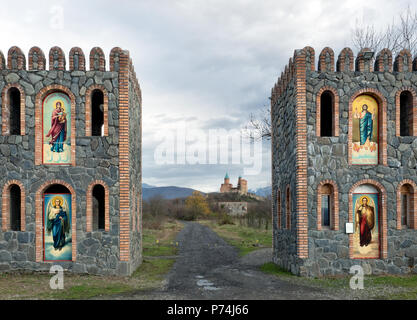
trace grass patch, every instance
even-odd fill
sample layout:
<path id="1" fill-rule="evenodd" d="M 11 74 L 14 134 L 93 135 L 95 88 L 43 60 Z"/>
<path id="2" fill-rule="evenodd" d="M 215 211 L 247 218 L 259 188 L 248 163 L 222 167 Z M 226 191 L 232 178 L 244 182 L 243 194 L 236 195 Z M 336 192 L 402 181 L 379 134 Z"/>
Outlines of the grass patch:
<path id="1" fill-rule="evenodd" d="M 272 229 L 266 230 L 247 227 L 236 224 L 227 224 L 219 225 L 216 221 L 210 220 L 202 220 L 197 222 L 209 227 L 227 242 L 231 245 L 237 247 L 239 250 L 239 255 L 243 256 L 253 251 L 263 248 L 272 248 Z"/>
<path id="2" fill-rule="evenodd" d="M 417 300 L 417 275 L 393 276 L 395 275 L 372 276 L 368 275 L 364 277 L 364 290 L 354 290 L 350 289 L 350 283 L 351 275 L 332 276 L 319 278 L 314 278 L 298 277 L 271 262 L 261 266 L 260 269 L 263 272 L 274 275 L 284 280 L 290 281 L 295 284 L 330 290 L 342 299 L 358 298 L 369 299 L 378 299 L 391 300 L 395 299 L 408 300 Z"/>
<path id="3" fill-rule="evenodd" d="M 64 290 L 51 290 L 49 284 L 51 277 L 49 273 L 22 272 L 4 273 L 0 274 L 0 300 L 11 299 L 15 300 L 22 299 L 75 299 L 79 300 L 88 299 L 100 296 L 109 296 L 117 294 L 125 294 L 136 291 L 143 290 L 150 290 L 160 288 L 166 275 L 176 260 L 163 257 L 168 256 L 176 255 L 178 249 L 174 242 L 175 237 L 182 227 L 181 223 L 174 221 L 166 221 L 162 223 L 162 228 L 154 229 L 143 228 L 143 262 L 135 272 L 129 277 L 84 275 L 64 273 Z"/>
<path id="4" fill-rule="evenodd" d="M 272 262 L 268 262 L 260 267 L 260 270 L 264 272 L 265 273 L 271 274 L 279 276 L 283 276 L 287 277 L 294 276 L 292 273 L 280 267 L 274 263 Z"/>
<path id="5" fill-rule="evenodd" d="M 161 256 L 175 256 L 178 252 L 178 245 L 175 238 L 179 231 L 182 229 L 183 225 L 177 221 L 166 221 L 163 226 L 163 228 L 157 229 L 144 229 L 143 240 L 143 257 L 150 256 L 154 257 Z"/>

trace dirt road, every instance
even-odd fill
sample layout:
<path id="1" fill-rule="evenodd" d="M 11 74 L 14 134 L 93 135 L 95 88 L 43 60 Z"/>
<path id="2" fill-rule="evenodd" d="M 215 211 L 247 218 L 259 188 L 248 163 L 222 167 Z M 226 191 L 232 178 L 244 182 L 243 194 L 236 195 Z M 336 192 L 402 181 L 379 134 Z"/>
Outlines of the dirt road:
<path id="1" fill-rule="evenodd" d="M 228 244 L 209 228 L 193 222 L 187 222 L 177 237 L 179 244 L 179 255 L 166 280 L 166 284 L 162 290 L 147 292 L 139 292 L 119 298 L 126 299 L 208 299 L 212 300 L 235 299 L 336 299 L 336 297 L 319 289 L 299 285 L 259 271 L 259 265 L 271 260 L 271 249 L 253 253 L 243 258 L 239 257 L 236 249 Z"/>

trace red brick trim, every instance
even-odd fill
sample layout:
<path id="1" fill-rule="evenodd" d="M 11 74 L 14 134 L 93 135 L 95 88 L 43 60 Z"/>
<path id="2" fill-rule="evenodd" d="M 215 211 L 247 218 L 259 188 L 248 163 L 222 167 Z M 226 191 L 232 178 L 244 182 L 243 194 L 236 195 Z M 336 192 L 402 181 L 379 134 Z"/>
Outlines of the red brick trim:
<path id="1" fill-rule="evenodd" d="M 142 205 L 142 198 L 140 193 L 138 192 L 136 196 L 137 198 L 138 203 L 137 212 L 137 222 L 136 227 L 137 227 L 136 231 L 139 232 L 140 232 L 141 220 Z"/>
<path id="2" fill-rule="evenodd" d="M 110 71 L 114 72 L 118 72 L 120 68 L 120 56 L 122 55 L 123 51 L 122 49 L 118 47 L 115 47 L 111 50 L 110 55 Z"/>
<path id="3" fill-rule="evenodd" d="M 364 48 L 362 49 L 361 49 L 356 59 L 356 71 L 361 72 L 373 72 L 373 69 L 374 65 L 369 60 L 369 64 L 367 67 L 365 64 L 364 52 L 368 52 L 372 50 L 368 48 Z"/>
<path id="4" fill-rule="evenodd" d="M 375 65 L 375 71 L 382 72 L 388 71 L 386 72 L 391 72 L 393 71 L 392 58 L 392 54 L 390 50 L 386 48 L 384 49 L 382 49 L 378 54 L 376 58 Z M 386 54 L 387 56 L 387 61 L 385 64 L 384 57 Z"/>
<path id="5" fill-rule="evenodd" d="M 413 136 L 417 136 L 417 112 L 415 112 L 415 108 L 417 107 L 417 97 L 416 93 L 413 88 L 409 87 L 402 87 L 401 89 L 397 91 L 395 96 L 396 114 L 396 136 L 400 136 L 400 127 L 401 129 L 400 122 L 400 96 L 402 92 L 407 91 L 411 93 L 412 97 L 412 133 Z"/>
<path id="6" fill-rule="evenodd" d="M 278 229 L 281 229 L 282 225 L 282 201 L 281 196 L 281 192 L 280 188 L 277 192 L 277 209 L 276 207 L 277 215 L 277 225 Z"/>
<path id="7" fill-rule="evenodd" d="M 297 226 L 297 253 L 299 258 L 308 258 L 308 202 L 307 169 L 307 118 L 306 95 L 306 52 L 302 50 L 300 51 L 296 51 L 294 55 L 295 73 L 295 89 L 296 105 L 295 109 L 296 117 L 296 132 L 295 136 L 296 142 L 296 209 L 297 218 L 296 222 Z"/>
<path id="8" fill-rule="evenodd" d="M 110 227 L 109 206 L 109 189 L 106 183 L 102 180 L 94 180 L 94 181 L 90 183 L 87 189 L 86 202 L 86 231 L 88 232 L 92 232 L 93 230 L 92 226 L 93 222 L 93 203 L 92 199 L 93 189 L 96 185 L 100 185 L 104 188 L 105 192 L 105 231 L 110 231 Z"/>
<path id="9" fill-rule="evenodd" d="M 410 72 L 412 71 L 412 65 L 413 63 L 412 56 L 409 50 L 405 49 L 402 49 L 398 54 L 395 59 L 394 66 L 394 71 L 401 72 L 407 71 Z M 405 65 L 404 62 L 405 55 L 407 58 L 407 62 Z"/>
<path id="10" fill-rule="evenodd" d="M 331 197 L 331 205 L 330 228 L 332 230 L 339 230 L 339 193 L 337 183 L 331 180 L 323 180 L 318 184 L 317 189 L 317 230 L 322 230 L 321 203 L 321 196 L 328 193 L 323 192 L 323 186 L 328 185 L 332 186 L 332 192 L 330 193 Z"/>
<path id="11" fill-rule="evenodd" d="M 42 88 L 36 96 L 35 103 L 35 165 L 42 165 L 42 154 L 43 150 L 42 139 L 43 132 L 42 131 L 42 115 L 43 101 L 45 97 L 49 94 L 53 92 L 57 92 L 61 91 L 69 96 L 71 103 L 71 165 L 74 166 L 76 165 L 76 125 L 75 127 L 76 119 L 76 100 L 74 94 L 66 87 L 62 85 L 55 84 Z"/>
<path id="12" fill-rule="evenodd" d="M 396 206 L 397 212 L 397 230 L 401 230 L 402 228 L 401 215 L 401 187 L 408 184 L 411 187 L 412 191 L 411 197 L 412 201 L 410 208 L 411 214 L 410 213 L 410 218 L 409 227 L 412 229 L 416 230 L 417 228 L 417 212 L 416 208 L 417 202 L 417 186 L 415 182 L 409 179 L 404 179 L 398 184 L 396 194 L 397 192 L 397 202 Z"/>
<path id="13" fill-rule="evenodd" d="M 318 71 L 321 72 L 334 72 L 334 53 L 332 49 L 328 47 L 325 47 L 321 52 L 319 58 L 318 67 Z M 329 65 L 327 67 L 326 58 L 328 55 L 330 59 Z"/>
<path id="14" fill-rule="evenodd" d="M 43 193 L 49 186 L 57 184 L 65 186 L 69 190 L 71 194 L 72 220 L 72 224 L 71 228 L 72 232 L 72 261 L 76 261 L 76 249 L 77 245 L 76 228 L 76 222 L 77 218 L 76 209 L 76 195 L 75 191 L 71 185 L 62 180 L 50 180 L 42 184 L 38 189 L 35 195 L 35 213 L 36 235 L 35 244 L 36 262 L 40 262 L 43 261 L 43 229 L 44 231 L 43 222 Z"/>
<path id="15" fill-rule="evenodd" d="M 339 96 L 336 90 L 336 89 L 333 88 L 329 86 L 323 86 L 319 91 L 316 96 L 316 134 L 317 136 L 321 136 L 321 96 L 325 91 L 329 91 L 332 95 L 333 118 L 332 121 L 333 121 L 332 126 L 332 136 L 339 136 Z"/>
<path id="16" fill-rule="evenodd" d="M 65 55 L 62 49 L 56 46 L 54 47 L 52 47 L 49 52 L 49 70 L 65 70 L 66 61 L 65 60 Z M 55 58 L 54 57 L 56 53 L 58 55 L 57 58 L 58 65 L 55 68 L 54 66 L 54 62 Z"/>
<path id="17" fill-rule="evenodd" d="M 351 49 L 347 47 L 340 52 L 340 53 L 338 57 L 337 64 L 337 71 L 339 72 L 350 71 L 350 72 L 354 71 L 354 62 L 353 53 Z M 348 61 L 346 61 L 346 57 L 348 57 Z"/>
<path id="18" fill-rule="evenodd" d="M 377 100 L 379 108 L 378 116 L 379 132 L 379 143 L 378 147 L 379 153 L 379 164 L 387 166 L 387 101 L 385 97 L 376 89 L 372 88 L 365 88 L 359 90 L 353 95 L 351 97 L 349 101 L 349 113 L 348 136 L 348 161 L 349 165 L 352 165 L 352 122 L 353 124 L 352 115 L 352 105 L 354 100 L 359 96 L 363 94 L 367 94 L 373 96 Z"/>
<path id="19" fill-rule="evenodd" d="M 363 179 L 354 184 L 351 188 L 349 192 L 349 205 L 348 222 L 353 223 L 353 193 L 355 189 L 361 185 L 366 184 L 372 185 L 378 189 L 380 193 L 380 199 L 381 203 L 379 206 L 379 212 L 380 234 L 380 256 L 382 260 L 388 258 L 388 251 L 387 236 L 388 232 L 387 217 L 387 196 L 386 191 L 383 185 L 375 180 L 369 179 Z M 353 256 L 353 234 L 349 234 L 349 256 L 352 260 Z"/>
<path id="20" fill-rule="evenodd" d="M 120 199 L 119 204 L 120 208 L 119 212 L 120 216 L 120 261 L 129 261 L 130 257 L 130 218 L 131 212 L 130 189 L 130 172 L 129 149 L 129 51 L 122 51 L 120 55 L 119 84 L 119 162 L 120 184 Z"/>
<path id="21" fill-rule="evenodd" d="M 77 47 L 73 47 L 70 51 L 69 56 L 69 65 L 70 71 L 85 71 L 85 56 L 81 48 Z M 74 63 L 74 56 L 77 54 L 79 58 L 78 61 L 78 67 L 76 70 Z"/>
<path id="22" fill-rule="evenodd" d="M 26 70 L 26 60 L 25 56 L 19 47 L 14 46 L 9 49 L 8 54 L 8 64 L 7 68 L 10 70 Z M 16 68 L 13 68 L 13 56 L 16 56 L 17 61 L 16 62 Z"/>
<path id="23" fill-rule="evenodd" d="M 17 83 L 12 83 L 5 86 L 2 91 L 2 135 L 10 135 L 10 108 L 9 95 L 8 93 L 11 88 L 17 88 L 20 92 L 20 135 L 23 136 L 25 135 L 25 109 L 26 101 L 25 92 L 23 88 Z"/>
<path id="24" fill-rule="evenodd" d="M 89 58 L 90 66 L 90 70 L 99 71 L 105 71 L 105 56 L 102 49 L 98 47 L 95 47 L 91 49 Z M 98 64 L 96 67 L 95 61 L 97 59 Z"/>
<path id="25" fill-rule="evenodd" d="M 315 51 L 312 47 L 308 46 L 307 46 L 303 49 L 306 55 L 306 67 L 311 71 L 315 71 Z M 308 63 L 308 59 L 309 57 L 310 61 Z"/>
<path id="26" fill-rule="evenodd" d="M 290 230 L 291 228 L 292 209 L 291 198 L 291 192 L 290 187 L 288 184 L 286 187 L 286 196 L 285 200 L 286 210 L 285 209 L 286 215 L 286 229 Z"/>
<path id="27" fill-rule="evenodd" d="M 2 70 L 6 69 L 6 62 L 3 54 L 1 50 L 0 51 L 0 70 Z"/>
<path id="28" fill-rule="evenodd" d="M 35 46 L 30 49 L 28 57 L 29 63 L 28 69 L 31 70 L 45 70 L 46 65 L 46 61 L 45 56 L 43 52 L 40 48 Z M 34 55 L 36 56 L 37 54 L 37 62 L 35 60 L 35 64 L 36 63 L 38 64 L 34 66 L 34 60 L 33 62 Z"/>
<path id="29" fill-rule="evenodd" d="M 10 189 L 13 184 L 19 186 L 21 193 L 21 226 L 20 231 L 26 231 L 26 216 L 25 212 L 26 200 L 26 194 L 24 186 L 20 181 L 16 180 L 9 180 L 4 186 L 2 192 L 2 231 L 4 232 L 10 230 Z"/>
<path id="30" fill-rule="evenodd" d="M 92 104 L 91 102 L 92 98 L 92 94 L 94 90 L 98 90 L 102 91 L 103 95 L 103 118 L 104 132 L 104 136 L 108 136 L 108 93 L 104 86 L 96 84 L 89 87 L 88 88 L 85 95 L 85 118 L 86 136 L 92 136 L 92 112 L 91 108 Z"/>

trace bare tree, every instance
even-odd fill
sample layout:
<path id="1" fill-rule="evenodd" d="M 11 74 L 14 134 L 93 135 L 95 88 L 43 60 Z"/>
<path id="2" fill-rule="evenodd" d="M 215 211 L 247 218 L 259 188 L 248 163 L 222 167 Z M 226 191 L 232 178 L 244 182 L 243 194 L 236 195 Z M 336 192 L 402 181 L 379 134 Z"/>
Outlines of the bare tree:
<path id="1" fill-rule="evenodd" d="M 393 17 L 392 22 L 387 25 L 384 30 L 377 30 L 373 24 L 367 24 L 360 20 L 356 20 L 356 24 L 351 36 L 353 46 L 359 51 L 365 47 L 376 53 L 387 47 L 392 53 L 394 58 L 402 49 L 408 49 L 414 57 L 417 55 L 417 12 L 411 10 L 410 5 L 396 17 Z M 270 114 L 271 110 L 269 106 L 265 106 L 256 114 L 250 113 L 249 123 L 245 128 L 247 133 L 254 139 L 262 139 L 271 140 L 271 121 Z"/>
<path id="2" fill-rule="evenodd" d="M 394 57 L 403 49 L 408 49 L 414 56 L 417 52 L 417 12 L 413 12 L 409 6 L 395 18 L 394 16 L 391 23 L 386 26 L 385 30 L 377 30 L 373 24 L 366 24 L 362 21 L 356 19 L 356 25 L 352 33 L 352 42 L 354 46 L 358 51 L 364 48 L 369 48 L 376 53 L 384 48 L 388 48 L 393 54 Z"/>
<path id="3" fill-rule="evenodd" d="M 245 128 L 246 133 L 250 138 L 258 140 L 260 139 L 271 140 L 271 107 L 265 106 L 256 113 L 258 114 L 251 113 L 250 116 L 248 125 Z"/>

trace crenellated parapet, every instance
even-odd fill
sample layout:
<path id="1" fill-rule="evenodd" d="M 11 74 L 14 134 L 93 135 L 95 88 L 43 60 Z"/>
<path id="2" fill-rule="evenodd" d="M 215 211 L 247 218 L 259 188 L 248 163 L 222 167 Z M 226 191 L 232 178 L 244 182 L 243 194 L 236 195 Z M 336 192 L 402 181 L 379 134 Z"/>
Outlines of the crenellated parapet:
<path id="1" fill-rule="evenodd" d="M 7 65 L 7 69 L 14 70 L 25 70 L 26 68 L 26 59 L 20 48 L 14 46 L 9 49 L 8 54 Z"/>
<path id="2" fill-rule="evenodd" d="M 343 48 L 339 54 L 336 63 L 335 62 L 333 49 L 329 47 L 322 49 L 318 57 L 317 66 L 316 70 L 315 51 L 311 46 L 307 46 L 300 50 L 296 50 L 294 55 L 286 66 L 271 90 L 271 105 L 274 105 L 286 90 L 288 85 L 294 77 L 295 63 L 295 57 L 297 52 L 302 52 L 305 57 L 305 67 L 307 72 L 328 73 L 340 72 L 363 73 L 390 72 L 388 73 L 409 72 L 417 72 L 417 56 L 413 58 L 409 50 L 405 49 L 401 50 L 394 59 L 391 51 L 386 48 L 377 53 L 368 48 L 361 49 L 355 59 L 352 49 L 348 47 Z"/>
<path id="3" fill-rule="evenodd" d="M 40 48 L 35 46 L 30 49 L 28 57 L 29 65 L 29 70 L 45 70 L 46 65 L 46 61 L 45 56 L 43 52 Z"/>
<path id="4" fill-rule="evenodd" d="M 353 71 L 354 69 L 354 59 L 352 50 L 350 48 L 346 47 L 340 53 L 338 57 L 337 64 L 337 69 L 335 69 L 339 72 Z"/>
<path id="5" fill-rule="evenodd" d="M 27 61 L 25 55 L 19 47 L 13 46 L 7 51 L 7 58 L 0 50 L 0 70 L 11 70 L 16 71 L 20 70 L 37 71 L 45 70 L 68 71 L 87 71 L 86 58 L 82 49 L 78 47 L 73 47 L 68 54 L 68 59 L 69 65 L 67 66 L 67 61 L 65 53 L 60 47 L 56 46 L 52 47 L 48 53 L 48 57 L 45 56 L 44 51 L 36 46 L 32 47 L 29 51 L 27 57 Z M 114 47 L 111 51 L 109 57 L 109 66 L 106 71 L 106 58 L 103 50 L 99 47 L 93 47 L 88 55 L 89 71 L 103 71 L 119 72 L 120 64 L 120 56 L 124 54 L 124 50 L 118 47 Z"/>
<path id="6" fill-rule="evenodd" d="M 85 71 L 85 57 L 83 52 L 81 48 L 77 47 L 73 47 L 70 51 L 69 56 L 69 65 L 70 71 Z"/>

